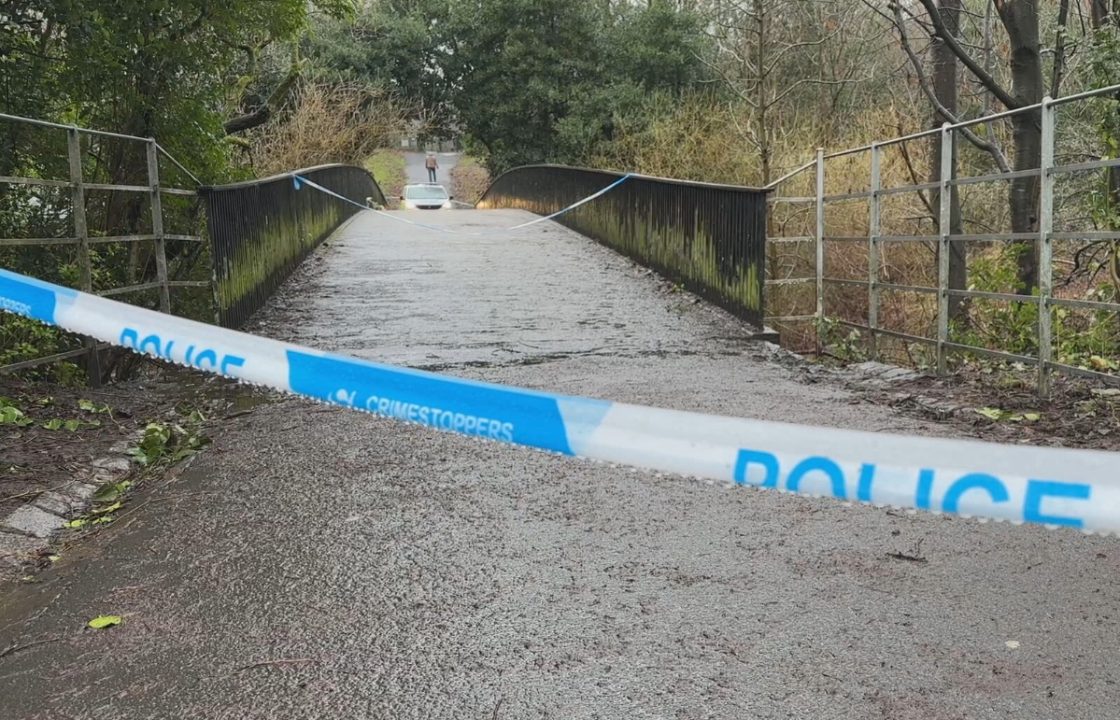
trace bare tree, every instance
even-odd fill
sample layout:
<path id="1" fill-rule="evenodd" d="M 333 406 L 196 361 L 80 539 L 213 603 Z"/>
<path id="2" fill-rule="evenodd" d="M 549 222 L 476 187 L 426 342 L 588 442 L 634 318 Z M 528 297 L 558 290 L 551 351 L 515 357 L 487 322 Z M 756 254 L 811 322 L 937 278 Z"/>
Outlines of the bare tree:
<path id="1" fill-rule="evenodd" d="M 926 22 L 917 24 L 933 39 L 943 44 L 946 51 L 953 54 L 977 81 L 1005 108 L 1013 110 L 1027 107 L 1041 102 L 1044 90 L 1043 67 L 1041 58 L 1039 0 L 992 0 L 1008 38 L 1011 87 L 1007 88 L 967 49 L 957 36 L 958 27 L 949 27 L 936 0 L 919 0 L 926 13 Z M 1015 114 L 1012 118 L 1014 146 L 1014 171 L 1024 171 L 1039 167 L 1041 155 L 1041 115 L 1036 109 Z M 1037 230 L 1039 181 L 1036 177 L 1016 177 L 1010 182 L 1009 203 L 1012 231 L 1016 233 L 1029 233 Z M 1037 286 L 1039 269 L 1036 243 L 1018 242 L 1020 292 L 1028 294 Z"/>
<path id="2" fill-rule="evenodd" d="M 744 136 L 758 151 L 763 184 L 771 181 L 776 139 L 808 92 L 829 93 L 831 106 L 835 107 L 844 91 L 867 77 L 859 69 L 860 63 L 852 60 L 862 43 L 844 43 L 855 25 L 852 8 L 860 8 L 856 3 L 796 0 L 707 0 L 708 29 L 718 52 L 714 60 L 700 58 L 717 74 L 729 91 L 749 108 L 749 121 L 739 127 Z M 824 48 L 836 48 L 836 52 L 824 55 Z M 814 101 L 810 107 L 821 105 Z"/>

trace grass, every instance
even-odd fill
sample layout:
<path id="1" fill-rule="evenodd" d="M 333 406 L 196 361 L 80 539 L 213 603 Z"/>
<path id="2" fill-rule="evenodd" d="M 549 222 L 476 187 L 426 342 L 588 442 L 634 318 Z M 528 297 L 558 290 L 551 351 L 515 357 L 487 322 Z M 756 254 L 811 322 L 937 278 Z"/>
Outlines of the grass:
<path id="1" fill-rule="evenodd" d="M 380 149 L 373 153 L 365 162 L 365 166 L 373 175 L 386 198 L 391 201 L 392 198 L 399 197 L 406 182 L 405 158 L 401 150 L 389 149 Z"/>
<path id="2" fill-rule="evenodd" d="M 474 157 L 464 155 L 459 160 L 455 168 L 451 170 L 452 194 L 458 201 L 475 204 L 488 187 L 490 182 L 490 176 L 485 167 Z"/>

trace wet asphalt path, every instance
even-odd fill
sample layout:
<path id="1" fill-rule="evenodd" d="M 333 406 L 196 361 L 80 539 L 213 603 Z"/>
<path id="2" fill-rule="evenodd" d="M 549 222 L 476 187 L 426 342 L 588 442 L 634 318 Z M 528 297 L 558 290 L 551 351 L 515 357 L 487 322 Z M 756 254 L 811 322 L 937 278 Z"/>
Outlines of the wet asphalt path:
<path id="1" fill-rule="evenodd" d="M 1120 549 L 1114 539 L 862 507 L 646 473 L 458 437 L 288 398 L 227 422 L 181 477 L 139 493 L 132 516 L 76 547 L 34 584 L 0 597 L 0 649 L 43 641 L 0 658 L 0 718 L 701 718 L 944 720 L 1115 718 L 1120 667 L 1117 644 Z M 774 351 L 748 341 L 740 324 L 659 282 L 639 267 L 553 224 L 511 235 L 493 231 L 527 217 L 519 213 L 452 211 L 422 216 L 481 236 L 413 232 L 386 218 L 363 214 L 309 261 L 263 314 L 256 332 L 376 359 L 504 382 L 678 408 L 894 432 L 947 432 L 867 403 L 826 382 L 810 384 Z M 123 614 L 124 625 L 98 634 L 82 626 L 99 613 Z"/>
<path id="2" fill-rule="evenodd" d="M 426 153 L 420 152 L 405 152 L 407 182 L 412 183 L 428 183 L 428 176 L 425 164 Z M 451 185 L 451 179 L 450 172 L 457 164 L 460 154 L 448 152 L 449 153 L 436 153 L 438 165 L 436 182 L 449 189 Z"/>

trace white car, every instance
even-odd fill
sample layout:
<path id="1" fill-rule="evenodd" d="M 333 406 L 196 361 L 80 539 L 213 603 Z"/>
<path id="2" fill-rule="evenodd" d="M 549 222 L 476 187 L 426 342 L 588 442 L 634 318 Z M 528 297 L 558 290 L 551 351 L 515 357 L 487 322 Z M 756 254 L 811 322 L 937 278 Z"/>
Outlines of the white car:
<path id="1" fill-rule="evenodd" d="M 453 207 L 452 198 L 444 187 L 438 184 L 413 184 L 404 186 L 401 201 L 401 209 L 449 209 Z"/>

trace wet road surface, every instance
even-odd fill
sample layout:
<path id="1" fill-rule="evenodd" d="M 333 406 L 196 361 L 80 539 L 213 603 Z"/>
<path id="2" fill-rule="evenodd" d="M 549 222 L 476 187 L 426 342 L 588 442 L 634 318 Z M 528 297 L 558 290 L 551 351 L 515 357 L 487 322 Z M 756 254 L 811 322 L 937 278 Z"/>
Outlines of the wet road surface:
<path id="1" fill-rule="evenodd" d="M 420 152 L 405 152 L 407 182 L 412 183 L 428 183 L 428 176 L 425 163 L 426 153 Z M 457 165 L 460 154 L 448 152 L 446 153 L 436 153 L 438 165 L 436 182 L 450 189 L 451 183 L 450 171 Z"/>
<path id="2" fill-rule="evenodd" d="M 0 718 L 754 718 L 927 720 L 1114 717 L 1119 690 L 1120 549 L 1115 539 L 841 504 L 652 474 L 468 439 L 287 398 L 227 422 L 181 476 L 140 493 L 134 514 L 70 551 L 36 583 L 0 597 L 0 651 L 43 641 L 0 657 Z M 376 359 L 483 379 L 684 409 L 894 432 L 944 434 L 950 431 L 863 402 L 828 381 L 808 384 L 783 355 L 749 340 L 743 326 L 598 246 L 550 223 L 513 234 L 496 231 L 528 217 L 513 211 L 423 213 L 423 219 L 481 236 L 423 232 L 370 213 L 357 217 L 289 282 L 253 329 L 263 334 Z M 124 615 L 124 625 L 101 633 L 83 628 L 88 619 L 104 612 Z"/>

